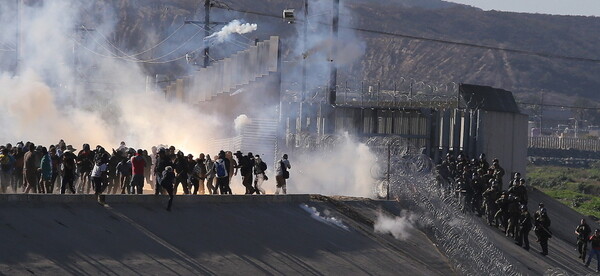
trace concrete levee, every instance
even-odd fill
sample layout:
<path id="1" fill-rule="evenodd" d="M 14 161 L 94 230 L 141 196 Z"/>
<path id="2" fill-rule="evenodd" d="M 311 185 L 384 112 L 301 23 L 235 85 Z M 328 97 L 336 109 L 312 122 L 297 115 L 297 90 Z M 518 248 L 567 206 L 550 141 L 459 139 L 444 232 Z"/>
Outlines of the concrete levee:
<path id="1" fill-rule="evenodd" d="M 457 275 L 450 264 L 423 232 L 414 230 L 410 241 L 395 240 L 391 235 L 374 233 L 371 225 L 362 223 L 330 204 L 307 195 L 265 196 L 176 196 L 171 213 L 165 210 L 166 196 L 141 195 L 107 196 L 108 208 L 97 204 L 92 196 L 3 195 L 0 199 L 0 241 L 2 248 L 0 252 L 0 274 L 18 275 L 25 274 L 50 275 L 307 275 L 391 275 L 401 272 L 407 275 Z M 318 216 L 326 216 L 338 218 L 347 228 L 323 222 Z M 378 206 L 366 206 L 363 211 L 365 215 L 375 218 Z M 319 212 L 307 212 L 302 204 Z"/>

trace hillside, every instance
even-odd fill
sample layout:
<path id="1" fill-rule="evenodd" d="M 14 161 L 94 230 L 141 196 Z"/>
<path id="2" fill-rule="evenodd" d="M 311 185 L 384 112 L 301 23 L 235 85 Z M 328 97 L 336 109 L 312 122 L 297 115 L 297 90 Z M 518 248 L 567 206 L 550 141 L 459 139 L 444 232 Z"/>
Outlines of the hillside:
<path id="1" fill-rule="evenodd" d="M 360 31 L 352 31 L 345 27 L 359 28 L 419 37 L 558 55 L 600 60 L 600 18 L 576 16 L 560 16 L 488 11 L 438 0 L 397 0 L 393 1 L 375 0 L 342 0 L 341 29 L 357 37 L 356 44 L 365 44 L 364 53 L 359 60 L 341 69 L 339 83 L 358 86 L 361 81 L 372 83 L 381 82 L 382 88 L 392 89 L 402 78 L 431 83 L 461 82 L 488 85 L 516 92 L 518 98 L 537 99 L 539 91 L 544 91 L 548 103 L 565 103 L 560 95 L 578 95 L 594 101 L 600 101 L 595 89 L 600 85 L 600 66 L 598 62 L 576 61 L 515 53 Z M 101 17 L 114 13 L 116 31 L 108 35 L 114 44 L 131 53 L 136 53 L 148 48 L 175 31 L 186 20 L 203 18 L 203 1 L 185 0 L 99 0 L 83 15 L 82 24 L 93 27 L 103 24 Z M 302 1 L 280 0 L 248 1 L 233 0 L 221 0 L 230 9 L 213 8 L 212 20 L 226 22 L 238 18 L 259 24 L 259 30 L 241 39 L 243 43 L 213 48 L 210 57 L 218 60 L 242 48 L 256 38 L 264 39 L 271 35 L 281 35 L 284 39 L 285 53 L 288 60 L 295 59 L 289 53 L 299 42 L 294 40 L 297 25 L 287 24 L 279 18 L 283 9 L 292 8 L 301 11 Z M 199 30 L 197 26 L 187 25 L 167 43 L 138 57 L 148 59 L 171 51 L 182 44 Z M 149 75 L 160 74 L 175 76 L 183 74 L 190 70 L 183 60 L 175 63 L 143 65 Z M 326 1 L 320 1 L 322 8 L 314 15 L 319 21 L 310 28 L 329 29 L 327 16 L 331 13 Z M 181 55 L 197 47 L 202 35 L 175 52 L 174 56 Z M 29 5 L 40 5 L 41 1 L 25 1 Z M 12 4 L 8 4 L 0 9 L 9 10 Z"/>
<path id="2" fill-rule="evenodd" d="M 520 54 L 390 36 L 357 31 L 356 36 L 366 42 L 366 52 L 359 61 L 348 68 L 348 77 L 341 76 L 340 80 L 376 82 L 381 81 L 383 87 L 391 88 L 402 77 L 434 83 L 461 82 L 483 84 L 502 88 L 516 92 L 521 97 L 528 97 L 541 91 L 551 94 L 578 95 L 596 100 L 600 100 L 594 89 L 600 85 L 600 80 L 596 77 L 600 72 L 600 64 L 592 62 L 575 61 Z M 365 1 L 346 0 L 341 2 L 349 9 L 341 17 L 341 25 L 420 37 L 507 48 L 565 56 L 600 59 L 600 18 L 530 14 L 489 11 L 438 1 L 383 1 L 379 0 Z M 157 3 L 140 9 L 135 8 L 139 1 L 119 0 L 119 7 L 122 11 L 121 24 L 128 26 L 119 28 L 118 38 L 134 49 L 143 40 L 136 39 L 150 27 L 166 30 L 179 24 L 185 18 L 202 18 L 202 9 L 196 1 L 151 1 Z M 215 20 L 243 17 L 262 26 L 256 37 L 278 34 L 288 37 L 294 34 L 295 30 L 276 18 L 215 10 Z M 301 4 L 294 1 L 274 0 L 254 2 L 231 0 L 226 2 L 233 10 L 250 11 L 279 16 L 282 9 L 292 7 L 299 9 Z"/>

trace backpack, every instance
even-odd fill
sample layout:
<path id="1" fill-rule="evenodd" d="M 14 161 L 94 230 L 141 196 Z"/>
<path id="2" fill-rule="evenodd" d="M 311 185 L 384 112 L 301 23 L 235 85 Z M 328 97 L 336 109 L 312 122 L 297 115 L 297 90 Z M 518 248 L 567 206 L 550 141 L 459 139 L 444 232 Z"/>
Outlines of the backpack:
<path id="1" fill-rule="evenodd" d="M 228 175 L 228 173 L 225 166 L 225 163 L 223 159 L 220 159 L 215 162 L 215 169 L 217 177 L 220 178 L 227 177 Z"/>
<path id="2" fill-rule="evenodd" d="M 259 167 L 264 173 L 267 169 L 267 164 L 263 161 L 261 161 L 259 165 Z"/>
<path id="3" fill-rule="evenodd" d="M 289 172 L 286 167 L 284 162 L 283 161 L 282 159 L 280 162 L 282 173 L 283 178 L 285 179 L 289 179 Z"/>

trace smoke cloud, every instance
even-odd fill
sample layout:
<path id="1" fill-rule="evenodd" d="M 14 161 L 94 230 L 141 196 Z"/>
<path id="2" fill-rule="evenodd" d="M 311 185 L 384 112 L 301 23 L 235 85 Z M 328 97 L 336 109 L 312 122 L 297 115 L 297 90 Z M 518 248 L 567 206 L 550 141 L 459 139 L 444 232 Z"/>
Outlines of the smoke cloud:
<path id="1" fill-rule="evenodd" d="M 240 115 L 234 120 L 234 128 L 237 134 L 241 133 L 242 130 L 244 126 L 246 126 L 252 122 L 252 121 L 247 115 L 244 114 Z"/>
<path id="2" fill-rule="evenodd" d="M 59 0 L 39 2 L 33 5 L 23 5 L 21 13 L 23 18 L 21 32 L 21 52 L 18 72 L 14 74 L 13 69 L 5 66 L 0 69 L 0 108 L 3 112 L 0 123 L 3 130 L 0 134 L 1 142 L 31 141 L 43 145 L 56 144 L 61 138 L 78 148 L 84 143 L 103 145 L 108 148 L 117 146 L 120 141 L 126 141 L 128 145 L 138 148 L 149 148 L 154 145 L 163 144 L 174 145 L 187 153 L 199 154 L 222 124 L 216 115 L 203 114 L 187 103 L 166 100 L 164 94 L 146 85 L 146 74 L 140 63 L 121 57 L 124 49 L 119 49 L 106 39 L 115 31 L 116 13 L 108 8 L 100 14 L 96 13 L 91 27 L 81 28 L 82 22 L 91 18 L 90 13 L 95 4 L 85 1 Z M 9 32 L 16 24 L 15 7 L 4 6 L 0 11 L 1 19 L 12 18 L 12 23 L 0 28 L 0 33 Z"/>
<path id="3" fill-rule="evenodd" d="M 330 150 L 322 152 L 306 153 L 298 155 L 292 155 L 290 158 L 291 165 L 289 190 L 295 193 L 316 193 L 326 195 L 343 195 L 365 197 L 372 197 L 374 193 L 374 186 L 375 180 L 370 172 L 377 165 L 375 156 L 366 145 L 355 141 L 346 133 L 339 144 Z"/>
<path id="4" fill-rule="evenodd" d="M 205 38 L 209 43 L 213 45 L 219 43 L 223 43 L 229 39 L 230 35 L 235 34 L 244 34 L 252 32 L 257 30 L 257 24 L 243 23 L 239 20 L 233 20 L 221 29 L 220 31 L 216 32 Z"/>
<path id="5" fill-rule="evenodd" d="M 415 229 L 415 221 L 417 220 L 417 216 L 407 211 L 403 211 L 400 216 L 396 217 L 392 217 L 387 215 L 380 212 L 377 214 L 377 218 L 374 225 L 374 231 L 377 233 L 389 234 L 393 235 L 395 239 L 402 240 L 406 240 L 411 236 L 411 232 Z"/>

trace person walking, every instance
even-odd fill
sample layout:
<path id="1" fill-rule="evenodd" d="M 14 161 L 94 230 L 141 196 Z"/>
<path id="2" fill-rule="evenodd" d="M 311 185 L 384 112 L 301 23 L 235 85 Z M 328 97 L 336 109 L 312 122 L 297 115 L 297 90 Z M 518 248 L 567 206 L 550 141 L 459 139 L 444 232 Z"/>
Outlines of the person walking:
<path id="1" fill-rule="evenodd" d="M 592 248 L 586 263 L 585 264 L 586 267 L 588 267 L 591 261 L 594 256 L 597 258 L 597 267 L 596 272 L 600 272 L 600 229 L 596 229 L 594 233 L 589 239 L 591 243 Z"/>
<path id="2" fill-rule="evenodd" d="M 145 162 L 144 173 L 145 184 L 147 184 L 151 186 L 152 188 L 152 178 L 151 180 L 152 172 L 153 162 L 151 157 L 149 155 L 147 150 L 143 150 L 142 152 L 143 152 L 142 156 L 143 156 Z"/>
<path id="3" fill-rule="evenodd" d="M 261 159 L 259 155 L 257 154 L 254 159 L 254 172 L 255 176 L 254 185 L 254 189 L 257 194 L 266 194 L 265 190 L 262 187 L 262 183 L 266 180 L 268 179 L 265 173 L 266 169 L 267 171 L 267 166 L 265 162 Z"/>
<path id="4" fill-rule="evenodd" d="M 585 258 L 587 254 L 587 244 L 591 233 L 591 229 L 589 225 L 587 224 L 585 219 L 581 219 L 580 224 L 580 225 L 576 227 L 575 233 L 577 236 L 577 249 L 579 253 L 579 258 L 584 262 L 585 262 Z"/>
<path id="5" fill-rule="evenodd" d="M 539 203 L 539 210 L 534 214 L 535 226 L 535 232 L 538 238 L 538 242 L 539 242 L 542 249 L 541 254 L 545 256 L 548 255 L 548 239 L 552 237 L 552 233 L 549 228 L 551 224 L 551 221 L 548 215 L 543 203 Z"/>
<path id="6" fill-rule="evenodd" d="M 276 165 L 276 186 L 277 188 L 275 194 L 279 194 L 281 188 L 282 194 L 286 194 L 287 192 L 287 179 L 289 179 L 289 171 L 287 170 L 291 169 L 291 165 L 288 159 L 288 155 L 287 154 L 283 154 L 282 159 L 279 160 Z"/>
<path id="7" fill-rule="evenodd" d="M 215 163 L 215 162 L 208 153 L 206 156 L 205 164 L 206 174 L 206 186 L 209 191 L 209 194 L 216 194 L 217 192 L 217 186 L 214 185 L 215 173 L 214 167 Z M 217 156 L 214 157 L 217 158 Z"/>
<path id="8" fill-rule="evenodd" d="M 125 158 L 118 163 L 116 169 L 119 176 L 120 183 L 121 187 L 121 194 L 131 194 L 131 189 L 130 185 L 132 172 L 131 158 L 132 156 L 130 153 L 127 158 Z"/>
<path id="9" fill-rule="evenodd" d="M 145 177 L 146 159 L 143 154 L 143 150 L 138 148 L 136 156 L 132 157 L 130 161 L 132 168 L 132 176 L 130 184 L 131 194 L 142 194 L 143 192 L 144 181 Z"/>
<path id="10" fill-rule="evenodd" d="M 204 183 L 206 179 L 207 174 L 205 162 L 205 155 L 202 153 L 200 153 L 199 158 L 197 158 L 193 164 L 192 172 L 190 177 L 190 181 L 194 189 L 193 192 L 194 195 L 198 194 L 198 193 L 202 195 L 205 194 L 205 188 Z"/>
<path id="11" fill-rule="evenodd" d="M 40 164 L 39 170 L 41 174 L 40 176 L 39 185 L 40 193 L 52 193 L 51 186 L 50 188 L 52 177 L 52 164 L 51 157 L 48 152 L 46 147 L 42 147 L 41 152 L 42 156 Z"/>
<path id="12" fill-rule="evenodd" d="M 517 237 L 517 241 L 516 244 L 520 246 L 523 246 L 525 250 L 529 250 L 529 241 L 528 237 L 532 227 L 532 219 L 530 214 L 527 209 L 527 205 L 522 205 L 520 206 L 521 212 L 519 220 L 519 229 Z"/>
<path id="13" fill-rule="evenodd" d="M 24 192 L 28 194 L 32 189 L 34 193 L 38 193 L 37 186 L 37 167 L 35 164 L 35 146 L 33 143 L 29 143 L 28 147 L 28 151 L 24 154 L 23 167 L 23 184 L 25 188 Z"/>
<path id="14" fill-rule="evenodd" d="M 52 178 L 50 182 L 49 193 L 53 193 L 56 185 L 57 179 L 59 178 L 60 172 L 61 157 L 57 154 L 57 149 L 54 145 L 49 148 L 49 153 L 51 158 L 52 166 Z"/>

